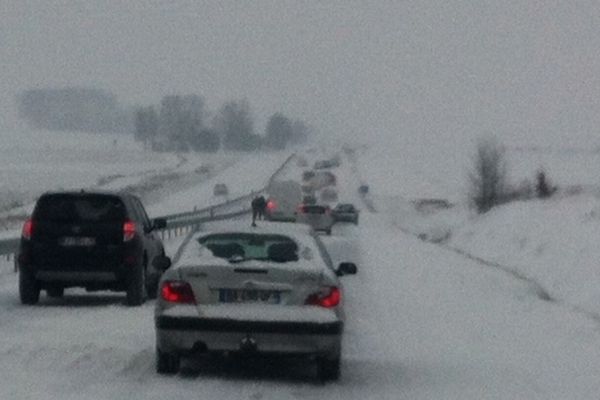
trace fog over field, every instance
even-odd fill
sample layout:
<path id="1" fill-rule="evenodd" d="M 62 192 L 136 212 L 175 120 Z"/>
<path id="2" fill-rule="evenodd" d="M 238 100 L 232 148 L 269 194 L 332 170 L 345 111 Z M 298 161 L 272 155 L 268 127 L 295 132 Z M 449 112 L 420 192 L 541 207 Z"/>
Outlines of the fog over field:
<path id="1" fill-rule="evenodd" d="M 264 127 L 265 117 L 277 111 L 293 114 L 314 124 L 323 135 L 350 137 L 360 140 L 399 137 L 402 144 L 418 141 L 432 145 L 495 133 L 509 142 L 571 145 L 600 144 L 595 135 L 600 122 L 600 81 L 597 75 L 600 65 L 600 4 L 593 1 L 408 1 L 308 1 L 178 1 L 174 2 L 36 1 L 3 0 L 0 4 L 0 57 L 2 64 L 0 110 L 4 136 L 16 123 L 14 95 L 31 87 L 93 86 L 112 91 L 126 104 L 150 104 L 166 94 L 193 92 L 204 96 L 212 109 L 229 99 L 248 98 L 258 119 L 258 125 Z"/>

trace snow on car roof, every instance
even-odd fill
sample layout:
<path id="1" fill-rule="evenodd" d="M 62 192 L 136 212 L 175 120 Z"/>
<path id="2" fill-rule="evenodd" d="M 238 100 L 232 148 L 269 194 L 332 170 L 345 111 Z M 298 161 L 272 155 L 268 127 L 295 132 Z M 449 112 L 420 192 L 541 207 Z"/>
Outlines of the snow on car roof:
<path id="1" fill-rule="evenodd" d="M 211 251 L 207 249 L 198 242 L 199 238 L 212 234 L 227 233 L 278 235 L 286 236 L 298 244 L 298 260 L 285 262 L 286 266 L 305 269 L 325 268 L 326 266 L 320 255 L 313 238 L 314 232 L 310 226 L 303 224 L 257 221 L 257 226 L 253 227 L 246 223 L 234 222 L 227 222 L 221 223 L 204 231 L 196 232 L 190 239 L 175 262 L 175 268 L 184 266 L 210 264 L 215 265 L 231 265 L 228 260 L 214 256 Z M 249 260 L 235 265 L 253 266 L 267 263 L 271 264 L 270 261 Z"/>

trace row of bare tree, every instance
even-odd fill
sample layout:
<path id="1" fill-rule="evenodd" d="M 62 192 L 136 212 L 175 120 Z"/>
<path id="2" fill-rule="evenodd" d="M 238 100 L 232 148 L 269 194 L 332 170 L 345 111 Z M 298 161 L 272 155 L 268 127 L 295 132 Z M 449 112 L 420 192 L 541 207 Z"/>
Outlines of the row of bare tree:
<path id="1" fill-rule="evenodd" d="M 214 152 L 221 148 L 232 150 L 249 151 L 267 148 L 282 149 L 289 145 L 301 143 L 307 140 L 310 130 L 304 122 L 290 119 L 281 113 L 275 113 L 269 119 L 264 134 L 260 135 L 255 132 L 254 121 L 248 100 L 230 101 L 224 104 L 213 117 L 207 109 L 203 98 L 197 95 L 170 95 L 162 98 L 159 106 L 149 106 L 137 108 L 135 116 L 135 138 L 157 151 L 195 151 Z"/>

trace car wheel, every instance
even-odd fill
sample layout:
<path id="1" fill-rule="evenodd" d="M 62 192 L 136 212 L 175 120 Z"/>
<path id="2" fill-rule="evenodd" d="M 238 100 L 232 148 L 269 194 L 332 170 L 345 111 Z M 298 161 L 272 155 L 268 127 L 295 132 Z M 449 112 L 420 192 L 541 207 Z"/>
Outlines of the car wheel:
<path id="1" fill-rule="evenodd" d="M 180 365 L 180 360 L 179 356 L 172 354 L 167 353 L 160 351 L 157 347 L 156 352 L 156 369 L 157 373 L 162 374 L 175 374 L 179 371 Z"/>
<path id="2" fill-rule="evenodd" d="M 323 382 L 327 381 L 331 381 L 338 380 L 340 376 L 341 364 L 340 356 L 339 355 L 332 359 L 325 356 L 317 358 L 317 376 L 319 380 Z"/>
<path id="3" fill-rule="evenodd" d="M 327 235 L 331 235 L 332 231 L 330 227 L 329 229 L 328 229 L 325 231 Z"/>
<path id="4" fill-rule="evenodd" d="M 64 293 L 64 287 L 60 286 L 51 286 L 46 289 L 47 296 L 53 298 L 59 298 L 63 297 Z"/>
<path id="5" fill-rule="evenodd" d="M 39 282 L 29 273 L 21 269 L 19 275 L 19 290 L 20 300 L 22 304 L 26 304 L 30 305 L 35 304 L 39 301 L 41 286 Z"/>
<path id="6" fill-rule="evenodd" d="M 140 265 L 133 271 L 129 278 L 126 295 L 126 299 L 127 305 L 132 306 L 138 306 L 144 303 L 145 299 L 146 291 L 145 277 L 146 273 L 144 266 Z"/>

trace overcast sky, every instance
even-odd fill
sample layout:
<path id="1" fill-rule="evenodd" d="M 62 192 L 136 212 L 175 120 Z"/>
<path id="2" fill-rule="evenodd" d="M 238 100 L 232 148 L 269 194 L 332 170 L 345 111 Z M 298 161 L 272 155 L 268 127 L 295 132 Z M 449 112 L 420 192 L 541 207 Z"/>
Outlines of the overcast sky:
<path id="1" fill-rule="evenodd" d="M 0 0 L 1 112 L 6 123 L 14 117 L 14 94 L 31 87 L 92 86 L 112 90 L 125 104 L 157 103 L 162 95 L 176 93 L 196 93 L 204 96 L 213 111 L 228 99 L 247 98 L 259 120 L 259 129 L 268 115 L 278 111 L 307 120 L 325 133 L 363 137 L 415 136 L 454 137 L 484 133 L 523 136 L 531 135 L 576 136 L 596 135 L 600 124 L 600 1 L 479 0 L 475 1 L 197 1 L 40 1 Z"/>

